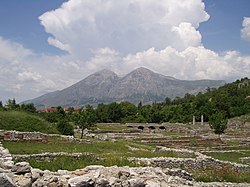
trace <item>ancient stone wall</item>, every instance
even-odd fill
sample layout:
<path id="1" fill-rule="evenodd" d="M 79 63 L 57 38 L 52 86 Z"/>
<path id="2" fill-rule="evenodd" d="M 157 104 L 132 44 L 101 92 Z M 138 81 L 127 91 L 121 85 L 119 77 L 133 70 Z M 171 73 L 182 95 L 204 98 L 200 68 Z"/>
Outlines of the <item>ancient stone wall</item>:
<path id="1" fill-rule="evenodd" d="M 0 139 L 7 141 L 18 141 L 22 140 L 37 141 L 46 142 L 48 141 L 48 137 L 47 134 L 45 134 L 38 132 L 26 132 L 12 131 L 0 130 Z"/>
<path id="2" fill-rule="evenodd" d="M 147 167 L 133 167 L 131 168 L 126 166 L 122 167 L 112 166 L 113 167 L 95 166 L 89 166 L 75 171 L 59 170 L 56 172 L 51 172 L 47 170 L 43 171 L 39 169 L 34 169 L 26 162 L 19 162 L 14 164 L 12 157 L 9 153 L 8 150 L 3 148 L 0 142 L 0 186 L 17 187 L 34 187 L 43 186 L 77 187 L 81 186 L 98 187 L 155 187 L 178 186 L 194 186 L 198 187 L 205 186 L 209 187 L 216 186 L 218 187 L 222 186 L 235 187 L 250 186 L 250 184 L 220 183 L 203 183 L 194 181 L 191 174 L 177 167 L 181 168 L 181 165 L 174 165 L 177 169 L 166 168 L 167 164 L 169 167 L 171 163 L 164 159 L 167 158 L 148 159 L 149 164 L 159 165 L 160 167 L 151 166 Z M 188 165 L 192 166 L 195 159 L 185 159 Z M 205 160 L 210 163 L 215 161 L 212 159 Z M 219 163 L 216 160 L 215 164 Z M 184 159 L 181 163 L 183 164 Z"/>
<path id="3" fill-rule="evenodd" d="M 199 170 L 203 170 L 207 168 L 218 168 L 216 169 L 225 168 L 230 168 L 238 172 L 250 172 L 250 166 L 248 165 L 238 164 L 230 162 L 225 161 L 221 161 L 208 156 L 204 155 L 200 153 L 195 153 L 199 156 L 196 158 L 167 158 L 163 157 L 157 158 L 131 158 L 130 160 L 138 163 L 138 164 L 155 167 L 168 168 L 180 168 L 189 171 Z"/>

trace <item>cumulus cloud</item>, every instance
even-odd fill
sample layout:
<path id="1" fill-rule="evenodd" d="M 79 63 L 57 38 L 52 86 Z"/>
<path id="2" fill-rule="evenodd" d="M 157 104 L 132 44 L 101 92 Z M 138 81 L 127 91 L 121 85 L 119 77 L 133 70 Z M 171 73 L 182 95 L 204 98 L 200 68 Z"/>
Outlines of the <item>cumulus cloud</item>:
<path id="1" fill-rule="evenodd" d="M 196 46 L 200 44 L 201 37 L 200 32 L 196 30 L 201 22 L 208 21 L 209 15 L 204 11 L 204 3 L 200 0 L 179 1 L 171 0 L 161 0 L 157 1 L 151 0 L 130 0 L 132 1 L 123 0 L 119 1 L 115 0 L 105 0 L 107 1 L 97 0 L 92 1 L 84 0 L 70 0 L 57 9 L 43 14 L 39 18 L 46 31 L 54 37 L 49 38 L 49 43 L 54 46 L 67 51 L 71 54 L 85 59 L 93 55 L 92 51 L 99 48 L 109 48 L 114 49 L 123 55 L 149 49 L 154 46 L 157 49 L 163 49 L 167 46 L 174 46 L 177 50 L 182 50 L 190 46 Z"/>
<path id="2" fill-rule="evenodd" d="M 39 55 L 34 53 L 30 50 L 25 48 L 20 44 L 4 39 L 0 37 L 0 100 L 6 101 L 9 98 L 16 98 L 20 100 L 31 98 L 39 95 L 46 92 L 64 88 L 66 84 L 67 85 L 74 83 L 78 77 L 72 78 L 68 78 L 72 72 L 77 75 L 79 67 L 78 68 L 77 63 L 70 61 L 68 57 L 58 56 L 47 56 Z"/>
<path id="3" fill-rule="evenodd" d="M 189 47 L 183 51 L 180 52 L 175 49 L 171 47 L 168 47 L 163 50 L 157 51 L 153 48 L 143 52 L 140 52 L 134 55 L 130 55 L 124 58 L 124 67 L 137 67 L 144 66 L 149 68 L 157 72 L 161 73 L 165 75 L 169 75 L 181 79 L 213 79 L 232 80 L 240 77 L 249 76 L 250 74 L 250 60 L 249 56 L 243 57 L 236 51 L 230 51 L 220 55 L 212 51 L 200 46 L 201 47 Z"/>
<path id="4" fill-rule="evenodd" d="M 57 9 L 43 14 L 39 18 L 47 33 L 51 35 L 48 39 L 49 44 L 67 52 L 63 55 L 48 56 L 35 53 L 19 44 L 0 37 L 0 100 L 16 97 L 20 100 L 29 99 L 51 91 L 65 88 L 93 73 L 104 68 L 112 70 L 117 73 L 122 75 L 142 66 L 159 73 L 181 79 L 215 79 L 232 80 L 250 75 L 250 56 L 243 56 L 235 51 L 229 51 L 219 54 L 204 47 L 201 41 L 202 37 L 198 30 L 199 24 L 208 20 L 209 16 L 205 10 L 205 6 L 202 0 L 177 1 L 173 0 L 118 0 L 69 0 Z M 243 24 L 242 35 L 245 39 L 249 38 L 249 18 L 245 18 Z"/>
<path id="5" fill-rule="evenodd" d="M 250 17 L 244 17 L 243 24 L 242 22 L 243 29 L 241 30 L 241 34 L 242 38 L 248 41 L 250 41 Z"/>

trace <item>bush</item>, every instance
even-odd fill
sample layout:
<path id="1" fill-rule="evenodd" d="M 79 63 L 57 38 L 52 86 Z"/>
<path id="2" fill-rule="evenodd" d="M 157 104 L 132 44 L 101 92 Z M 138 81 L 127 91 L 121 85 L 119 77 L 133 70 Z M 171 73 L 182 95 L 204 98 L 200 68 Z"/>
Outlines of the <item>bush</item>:
<path id="1" fill-rule="evenodd" d="M 74 135 L 74 129 L 72 125 L 67 122 L 63 120 L 62 120 L 60 121 L 59 121 L 57 125 L 57 129 L 61 134 L 66 135 Z"/>

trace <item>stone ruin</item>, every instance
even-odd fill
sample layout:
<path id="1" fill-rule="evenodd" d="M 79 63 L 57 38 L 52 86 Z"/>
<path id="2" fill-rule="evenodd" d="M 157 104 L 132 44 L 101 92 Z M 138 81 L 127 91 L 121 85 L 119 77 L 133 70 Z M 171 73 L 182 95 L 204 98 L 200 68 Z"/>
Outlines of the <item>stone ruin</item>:
<path id="1" fill-rule="evenodd" d="M 23 141 L 21 140 L 36 141 L 47 142 L 48 140 L 48 136 L 49 135 L 38 132 L 26 132 L 12 131 L 0 130 L 0 140 L 9 141 Z"/>
<path id="2" fill-rule="evenodd" d="M 212 187 L 226 186 L 231 187 L 244 187 L 250 186 L 250 184 L 243 183 L 239 184 L 231 183 L 209 183 L 195 182 L 191 174 L 182 169 L 176 168 L 175 164 L 185 163 L 191 167 L 195 167 L 191 164 L 201 165 L 197 162 L 192 164 L 189 160 L 177 159 L 174 162 L 174 158 L 164 158 L 142 159 L 138 159 L 136 160 L 148 165 L 144 167 L 130 167 L 126 166 L 122 167 L 112 166 L 113 167 L 95 166 L 88 166 L 84 168 L 73 171 L 61 170 L 54 172 L 32 168 L 27 162 L 19 162 L 14 164 L 11 154 L 0 144 L 0 186 L 3 187 L 165 187 L 190 186 L 199 187 L 203 186 Z M 177 150 L 172 149 L 172 151 L 181 152 L 188 155 L 193 154 L 197 154 L 199 160 L 210 160 L 201 154 L 193 152 L 189 150 Z M 250 171 L 250 166 L 240 165 L 235 165 L 238 169 L 242 169 Z M 169 148 L 159 147 L 155 151 L 164 151 L 165 149 L 169 150 Z M 213 163 L 217 163 L 212 159 Z M 170 167 L 171 164 L 173 168 Z"/>

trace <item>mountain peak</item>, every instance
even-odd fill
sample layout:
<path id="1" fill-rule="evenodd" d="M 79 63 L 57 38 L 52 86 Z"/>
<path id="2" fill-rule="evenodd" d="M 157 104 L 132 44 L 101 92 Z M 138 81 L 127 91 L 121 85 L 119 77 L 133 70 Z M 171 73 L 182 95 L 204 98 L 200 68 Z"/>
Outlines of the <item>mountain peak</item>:
<path id="1" fill-rule="evenodd" d="M 60 106 L 67 107 L 71 106 L 76 107 L 80 107 L 87 104 L 97 105 L 99 103 L 108 103 L 113 102 L 128 101 L 137 105 L 143 97 L 145 103 L 150 103 L 154 101 L 163 101 L 167 97 L 171 98 L 182 97 L 187 93 L 197 93 L 204 90 L 208 87 L 217 87 L 222 84 L 218 81 L 210 81 L 206 82 L 202 81 L 182 81 L 156 73 L 144 67 L 140 67 L 131 72 L 123 77 L 119 77 L 112 71 L 104 69 L 86 77 L 86 78 L 71 86 L 55 93 L 50 94 L 28 101 L 34 103 L 35 106 L 43 106 L 45 105 L 49 107 L 54 106 Z"/>
<path id="2" fill-rule="evenodd" d="M 148 73 L 154 73 L 154 72 L 144 67 L 140 67 L 131 72 L 132 73 L 143 73 L 141 74 Z"/>
<path id="3" fill-rule="evenodd" d="M 99 71 L 94 74 L 98 74 L 111 75 L 117 75 L 112 71 L 107 69 L 103 69 Z"/>

